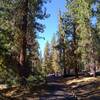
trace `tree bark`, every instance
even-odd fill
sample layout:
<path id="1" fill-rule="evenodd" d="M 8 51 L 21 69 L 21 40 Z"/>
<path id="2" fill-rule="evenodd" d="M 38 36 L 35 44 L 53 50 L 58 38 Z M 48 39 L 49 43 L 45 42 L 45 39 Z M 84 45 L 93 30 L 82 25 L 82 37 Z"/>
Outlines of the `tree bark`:
<path id="1" fill-rule="evenodd" d="M 70 75 L 70 67 L 68 65 L 68 75 Z"/>
<path id="2" fill-rule="evenodd" d="M 77 43 L 77 37 L 76 28 L 76 24 L 74 22 L 73 26 L 74 30 L 73 37 L 73 50 L 74 58 L 75 62 L 74 60 L 75 64 L 75 77 L 78 78 L 79 77 L 78 74 L 78 69 L 77 62 L 78 64 L 77 60 L 77 56 L 76 52 L 78 44 Z"/>
<path id="3" fill-rule="evenodd" d="M 22 10 L 24 14 L 23 14 L 22 18 L 21 27 L 22 36 L 21 37 L 21 44 L 20 42 L 21 46 L 21 47 L 19 55 L 19 62 L 21 69 L 20 67 L 20 72 L 21 80 L 22 84 L 26 84 L 25 79 L 26 76 L 27 78 L 26 67 L 26 47 L 27 43 L 26 39 L 27 27 L 27 21 L 28 7 L 28 0 L 25 0 L 21 3 L 23 3 L 23 10 Z"/>
<path id="4" fill-rule="evenodd" d="M 65 78 L 67 74 L 66 70 L 65 59 L 65 48 L 63 48 L 63 62 L 64 72 L 64 76 Z"/>

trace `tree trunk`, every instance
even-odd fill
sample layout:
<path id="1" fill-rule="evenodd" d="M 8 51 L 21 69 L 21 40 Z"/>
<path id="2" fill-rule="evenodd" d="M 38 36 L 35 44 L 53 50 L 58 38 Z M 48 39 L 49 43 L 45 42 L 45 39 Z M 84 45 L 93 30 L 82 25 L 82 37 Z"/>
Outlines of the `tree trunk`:
<path id="1" fill-rule="evenodd" d="M 91 70 L 90 74 L 92 74 L 94 78 L 95 76 L 96 78 L 96 58 L 95 60 L 96 56 L 95 58 L 94 50 L 93 43 L 91 43 L 91 47 L 92 49 L 90 55 L 90 64 L 91 62 L 90 67 L 90 72 Z M 93 41 L 93 40 L 92 39 L 92 41 Z"/>
<path id="2" fill-rule="evenodd" d="M 77 56 L 76 52 L 78 44 L 77 43 L 77 37 L 76 28 L 76 24 L 74 22 L 73 26 L 74 28 L 73 41 L 73 51 L 75 63 L 74 61 L 75 66 L 74 64 L 75 68 L 75 77 L 78 78 L 78 69 L 77 62 L 78 64 L 77 59 L 78 59 Z"/>
<path id="3" fill-rule="evenodd" d="M 67 76 L 66 71 L 66 67 L 64 65 L 64 77 L 66 77 Z"/>
<path id="4" fill-rule="evenodd" d="M 93 48 L 92 52 L 93 64 L 93 77 L 96 77 L 96 62 L 95 59 L 96 61 L 95 57 L 96 59 L 94 52 L 94 48 L 92 43 L 92 48 Z"/>
<path id="5" fill-rule="evenodd" d="M 91 63 L 90 68 L 90 75 L 93 75 L 93 77 L 96 77 L 96 68 L 95 61 Z"/>
<path id="6" fill-rule="evenodd" d="M 27 41 L 26 40 L 27 26 L 27 20 L 28 6 L 28 0 L 25 0 L 21 3 L 23 3 L 23 8 L 22 6 L 23 10 L 22 10 L 24 14 L 22 17 L 21 28 L 22 35 L 21 38 L 21 44 L 20 42 L 21 46 L 21 47 L 19 55 L 19 62 L 21 69 L 20 67 L 20 72 L 21 80 L 22 84 L 26 84 L 25 77 L 27 76 L 26 69 L 26 47 Z"/>
<path id="7" fill-rule="evenodd" d="M 78 74 L 78 68 L 76 64 L 75 69 L 75 77 L 78 78 L 79 77 Z"/>
<path id="8" fill-rule="evenodd" d="M 93 77 L 96 77 L 96 67 L 94 65 L 94 67 L 93 71 L 94 69 L 93 73 Z"/>
<path id="9" fill-rule="evenodd" d="M 68 75 L 70 75 L 70 67 L 68 67 Z"/>
<path id="10" fill-rule="evenodd" d="M 65 78 L 67 74 L 66 70 L 65 59 L 65 48 L 63 48 L 63 62 L 64 72 L 64 76 Z"/>

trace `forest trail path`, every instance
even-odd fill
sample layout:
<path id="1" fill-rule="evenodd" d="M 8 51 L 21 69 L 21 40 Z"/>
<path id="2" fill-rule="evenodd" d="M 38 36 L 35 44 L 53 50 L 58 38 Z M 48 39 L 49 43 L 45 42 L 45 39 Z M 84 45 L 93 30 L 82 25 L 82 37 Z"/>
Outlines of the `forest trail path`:
<path id="1" fill-rule="evenodd" d="M 4 99 L 1 99 L 1 96 L 0 98 L 0 100 L 96 100 L 100 100 L 100 76 L 96 77 L 97 78 L 91 77 L 84 77 L 80 76 L 80 78 L 76 79 L 74 78 L 76 77 L 71 77 L 63 78 L 61 75 L 60 77 L 56 77 L 52 75 L 47 78 L 47 84 L 46 84 L 39 86 L 38 85 L 30 89 L 32 90 L 30 91 L 26 89 L 24 89 L 24 90 L 20 88 L 18 89 L 14 88 L 16 89 L 7 91 L 9 92 L 7 93 L 11 95 L 10 97 L 10 98 L 5 99 L 5 96 Z M 12 96 L 11 94 L 13 94 Z M 2 96 L 1 94 L 0 97 L 1 95 Z"/>
<path id="2" fill-rule="evenodd" d="M 48 77 L 47 81 L 48 79 L 47 85 L 43 86 L 45 87 L 43 88 L 39 91 L 37 92 L 39 93 L 34 93 L 35 97 L 34 99 L 30 97 L 31 98 L 26 99 L 29 100 L 76 100 L 75 97 L 74 97 L 72 92 L 68 92 L 67 88 L 68 90 L 68 88 L 66 84 L 62 81 L 62 77 L 59 77 L 52 76 Z"/>
<path id="3" fill-rule="evenodd" d="M 37 94 L 39 95 L 34 95 L 35 98 L 33 98 L 35 99 L 31 98 L 25 100 L 100 100 L 100 76 L 96 77 L 98 78 L 90 77 L 80 77 L 79 79 L 75 79 L 74 77 L 65 78 L 61 77 L 57 77 L 52 76 L 48 77 L 48 84 L 46 85 L 41 89 L 40 88 L 40 92 L 39 90 Z"/>
<path id="4" fill-rule="evenodd" d="M 40 100 L 74 100 L 74 99 L 71 93 L 67 93 L 67 89 L 66 91 L 67 88 L 65 83 L 64 85 L 64 83 L 59 80 L 61 80 L 59 76 L 59 78 L 54 77 L 50 77 L 47 85 L 47 90 L 43 92 L 40 93 L 43 93 L 40 98 Z"/>

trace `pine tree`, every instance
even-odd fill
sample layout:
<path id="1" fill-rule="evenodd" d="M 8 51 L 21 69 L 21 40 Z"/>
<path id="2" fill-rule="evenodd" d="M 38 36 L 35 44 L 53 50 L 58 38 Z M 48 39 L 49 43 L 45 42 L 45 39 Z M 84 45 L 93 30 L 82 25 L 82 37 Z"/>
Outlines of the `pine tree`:
<path id="1" fill-rule="evenodd" d="M 11 57 L 11 53 L 12 51 L 11 50 L 13 41 L 12 36 L 12 29 L 11 24 L 12 24 L 9 20 L 13 19 L 12 18 L 11 14 L 9 14 L 14 12 L 11 11 L 11 7 L 12 9 L 13 7 L 12 3 L 11 5 L 9 1 L 0 1 L 0 77 L 2 81 L 3 79 L 4 83 L 15 84 L 16 82 L 15 83 L 17 75 L 16 72 L 17 72 L 16 68 L 13 67 L 13 63 L 15 62 L 13 58 Z M 12 62 L 11 61 L 12 59 Z M 11 65 L 12 64 L 12 67 Z"/>
<path id="2" fill-rule="evenodd" d="M 44 62 L 45 66 L 44 64 L 45 68 L 45 73 L 48 73 L 46 74 L 50 73 L 51 64 L 50 59 L 50 45 L 47 41 L 44 52 Z"/>
<path id="3" fill-rule="evenodd" d="M 28 67 L 27 56 L 28 52 L 33 55 L 33 60 L 36 59 L 38 59 L 38 46 L 39 48 L 36 38 L 37 37 L 36 35 L 37 31 L 42 32 L 43 32 L 44 27 L 45 26 L 37 22 L 37 19 L 41 19 L 40 20 L 47 18 L 49 16 L 46 13 L 46 9 L 42 9 L 43 5 L 48 1 L 42 0 L 9 0 L 2 0 L 4 1 L 0 1 L 0 14 L 1 12 L 0 16 L 2 16 L 3 20 L 0 20 L 0 29 L 3 28 L 4 28 L 4 30 L 10 29 L 10 33 L 12 38 L 11 38 L 13 42 L 11 44 L 11 55 L 16 56 L 16 61 L 19 65 L 17 67 L 20 76 L 23 84 L 25 83 L 26 84 L 24 81 L 26 77 L 28 77 L 31 72 L 30 70 L 32 70 Z M 5 16 L 5 12 L 6 14 L 8 16 Z M 3 26 L 6 25 L 5 27 Z M 31 59 L 30 57 L 29 59 Z M 14 55 L 15 54 L 17 55 Z"/>
<path id="4" fill-rule="evenodd" d="M 59 27 L 58 31 L 59 35 L 59 46 L 58 46 L 60 57 L 60 65 L 63 69 L 63 73 L 65 77 L 66 75 L 66 70 L 65 57 L 66 45 L 65 32 L 63 29 L 63 17 L 61 15 L 61 11 L 59 11 Z"/>
<path id="5" fill-rule="evenodd" d="M 94 17 L 95 15 L 97 19 L 97 23 L 95 29 L 97 40 L 96 38 L 97 51 L 97 57 L 98 61 L 97 70 L 99 70 L 100 68 L 99 66 L 100 62 L 100 55 L 99 57 L 100 53 L 100 44 L 99 46 L 100 42 L 100 1 L 98 0 L 94 1 L 94 4 L 97 4 L 97 10 L 95 11 L 93 11 Z"/>
<path id="6" fill-rule="evenodd" d="M 95 33 L 92 28 L 90 24 L 91 14 L 92 16 L 91 11 L 91 6 L 93 2 L 92 0 L 88 1 L 84 0 L 77 0 L 75 1 L 73 0 L 69 2 L 69 7 L 68 5 L 69 11 L 69 12 L 71 15 L 72 16 L 73 16 L 75 28 L 75 32 L 73 33 L 76 33 L 77 45 L 78 46 L 75 51 L 78 55 L 78 53 L 81 54 L 82 63 L 84 64 L 85 68 L 90 66 L 90 67 L 93 71 L 93 75 L 95 76 L 95 68 L 96 70 L 95 66 L 96 68 L 95 60 L 96 60 L 94 56 L 95 56 L 96 48 L 93 47 L 95 47 L 94 43 L 95 45 L 95 38 L 96 40 Z"/>
<path id="7" fill-rule="evenodd" d="M 57 44 L 56 36 L 55 33 L 51 41 L 51 53 L 50 54 L 52 58 L 51 57 L 52 61 L 52 66 L 53 72 L 56 74 L 54 75 L 58 75 L 58 72 L 60 72 L 59 60 L 58 59 L 59 55 L 58 54 L 58 50 L 55 48 Z"/>

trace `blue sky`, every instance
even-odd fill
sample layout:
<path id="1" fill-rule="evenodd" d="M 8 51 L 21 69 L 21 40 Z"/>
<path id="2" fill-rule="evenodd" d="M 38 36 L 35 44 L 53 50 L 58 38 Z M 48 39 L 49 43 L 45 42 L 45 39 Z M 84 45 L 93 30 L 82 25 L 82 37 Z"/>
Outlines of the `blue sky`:
<path id="1" fill-rule="evenodd" d="M 52 0 L 51 3 L 49 3 L 45 5 L 47 9 L 47 11 L 50 15 L 50 17 L 43 21 L 40 22 L 44 24 L 45 24 L 46 27 L 44 33 L 40 33 L 39 35 L 46 38 L 44 39 L 46 40 L 40 39 L 38 39 L 40 46 L 40 50 L 42 51 L 42 55 L 44 50 L 45 44 L 48 40 L 50 42 L 54 33 L 56 33 L 58 29 L 58 20 L 59 8 L 63 13 L 66 9 L 65 8 L 65 4 L 66 0 Z"/>

